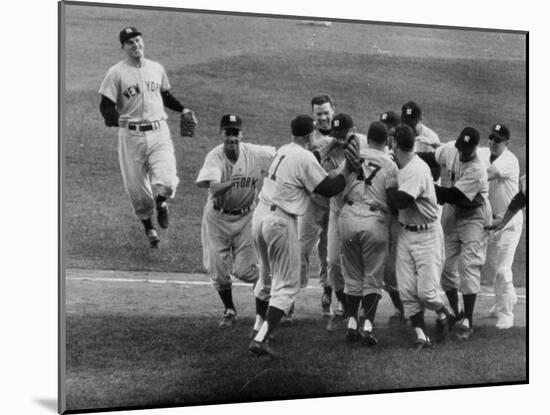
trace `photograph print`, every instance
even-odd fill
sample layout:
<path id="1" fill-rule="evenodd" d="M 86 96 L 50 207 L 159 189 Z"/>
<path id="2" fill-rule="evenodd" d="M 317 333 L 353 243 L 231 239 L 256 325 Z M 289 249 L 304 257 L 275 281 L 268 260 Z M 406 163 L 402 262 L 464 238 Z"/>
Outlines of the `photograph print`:
<path id="1" fill-rule="evenodd" d="M 59 412 L 77 412 L 186 406 L 528 383 L 527 334 L 527 182 L 528 151 L 527 84 L 528 32 L 494 28 L 462 28 L 282 15 L 272 15 L 60 1 L 60 179 L 61 199 Z"/>

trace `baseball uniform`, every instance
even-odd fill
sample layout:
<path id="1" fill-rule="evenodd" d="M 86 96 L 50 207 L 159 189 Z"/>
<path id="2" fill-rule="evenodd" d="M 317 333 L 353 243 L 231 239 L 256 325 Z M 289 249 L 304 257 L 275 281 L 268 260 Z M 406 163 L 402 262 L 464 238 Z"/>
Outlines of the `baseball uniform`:
<path id="1" fill-rule="evenodd" d="M 275 147 L 258 145 L 241 142 L 239 146 L 239 154 L 236 162 L 232 163 L 225 155 L 222 143 L 207 154 L 205 161 L 198 175 L 196 182 L 219 182 L 232 181 L 233 185 L 231 189 L 222 195 L 214 197 L 210 190 L 203 214 L 202 238 L 204 265 L 218 291 L 227 289 L 231 287 L 231 275 L 246 282 L 255 283 L 258 277 L 257 260 L 253 245 L 251 229 L 252 213 L 261 178 L 264 176 L 275 155 Z"/>
<path id="2" fill-rule="evenodd" d="M 513 282 L 512 266 L 515 252 L 521 236 L 523 221 L 523 216 L 521 211 L 499 232 L 495 232 L 489 235 L 485 268 L 489 277 L 494 283 L 494 290 L 496 298 L 495 309 L 498 319 L 497 328 L 508 328 L 512 326 L 514 318 L 513 307 L 516 301 L 516 294 Z M 489 177 L 489 195 L 493 216 L 493 222 L 502 220 L 509 204 L 519 190 L 519 177 L 520 171 L 518 159 L 513 153 L 506 148 L 495 160 L 491 162 L 491 152 L 489 148 L 478 148 L 478 156 L 488 169 Z"/>
<path id="3" fill-rule="evenodd" d="M 441 166 L 447 168 L 451 185 L 459 190 L 472 202 L 479 201 L 479 206 L 472 208 L 464 208 L 457 205 L 445 204 L 443 213 L 442 222 L 445 235 L 445 244 L 446 260 L 441 281 L 442 287 L 445 291 L 458 288 L 463 294 L 477 294 L 480 289 L 480 282 L 481 268 L 485 262 L 487 246 L 487 237 L 483 227 L 491 222 L 491 209 L 488 198 L 489 187 L 487 173 L 485 166 L 477 155 L 469 162 L 460 162 L 459 153 L 455 146 L 455 141 L 450 141 L 435 150 L 435 160 Z"/>
<path id="4" fill-rule="evenodd" d="M 420 122 L 416 127 L 416 131 L 417 135 L 414 150 L 416 152 L 433 152 L 434 150 L 433 145 L 437 145 L 441 144 L 440 140 L 437 134 L 431 129 L 424 124 Z"/>

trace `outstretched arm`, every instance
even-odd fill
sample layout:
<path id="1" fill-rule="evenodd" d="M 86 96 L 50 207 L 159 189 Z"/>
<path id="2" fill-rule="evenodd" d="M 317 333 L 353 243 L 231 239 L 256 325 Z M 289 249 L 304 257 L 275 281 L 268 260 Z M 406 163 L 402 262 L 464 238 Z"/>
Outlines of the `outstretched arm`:
<path id="1" fill-rule="evenodd" d="M 119 114 L 116 108 L 116 104 L 111 100 L 105 96 L 101 94 L 100 111 L 105 121 L 106 126 L 111 127 L 119 127 Z"/>

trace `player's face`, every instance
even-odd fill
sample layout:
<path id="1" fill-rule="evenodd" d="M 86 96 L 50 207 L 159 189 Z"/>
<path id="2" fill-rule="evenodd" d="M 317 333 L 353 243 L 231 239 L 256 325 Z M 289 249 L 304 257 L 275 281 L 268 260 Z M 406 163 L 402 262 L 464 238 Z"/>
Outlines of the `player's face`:
<path id="1" fill-rule="evenodd" d="M 222 137 L 224 141 L 224 149 L 227 151 L 236 151 L 238 147 L 239 142 L 242 136 L 242 131 L 236 128 L 226 128 L 221 131 Z"/>
<path id="2" fill-rule="evenodd" d="M 325 103 L 320 105 L 316 104 L 313 105 L 313 117 L 316 124 L 317 128 L 327 130 L 331 128 L 331 122 L 334 115 L 334 109 L 330 102 Z"/>
<path id="3" fill-rule="evenodd" d="M 125 41 L 123 47 L 129 57 L 135 59 L 140 58 L 144 56 L 144 45 L 143 40 L 141 36 L 135 36 Z"/>
<path id="4" fill-rule="evenodd" d="M 477 146 L 472 150 L 469 149 L 465 150 L 458 150 L 459 154 L 459 160 L 462 162 L 468 162 L 474 159 L 477 150 Z"/>
<path id="5" fill-rule="evenodd" d="M 492 157 L 493 156 L 497 157 L 501 155 L 505 149 L 507 145 L 507 141 L 500 141 L 497 137 L 496 141 L 492 135 L 490 138 L 489 136 L 489 146 Z"/>

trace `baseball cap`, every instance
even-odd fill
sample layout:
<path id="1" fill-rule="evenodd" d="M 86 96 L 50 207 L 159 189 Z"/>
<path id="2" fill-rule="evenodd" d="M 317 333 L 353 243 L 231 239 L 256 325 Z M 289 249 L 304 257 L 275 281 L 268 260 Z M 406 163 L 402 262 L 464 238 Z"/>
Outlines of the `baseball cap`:
<path id="1" fill-rule="evenodd" d="M 489 136 L 490 139 L 494 139 L 496 142 L 500 142 L 509 140 L 510 138 L 510 132 L 508 128 L 508 127 L 503 124 L 498 124 L 498 123 L 492 126 Z"/>
<path id="2" fill-rule="evenodd" d="M 401 122 L 405 123 L 409 125 L 413 124 L 414 125 L 420 120 L 422 113 L 420 106 L 413 101 L 409 101 L 402 106 Z"/>
<path id="3" fill-rule="evenodd" d="M 460 151 L 466 152 L 470 152 L 479 144 L 480 140 L 479 132 L 475 128 L 471 127 L 465 127 L 460 134 L 455 143 L 455 147 Z"/>
<path id="4" fill-rule="evenodd" d="M 121 44 L 124 44 L 127 40 L 131 38 L 142 34 L 139 30 L 134 27 L 129 26 L 122 29 L 119 35 L 119 39 Z"/>
<path id="5" fill-rule="evenodd" d="M 375 121 L 370 124 L 367 135 L 368 140 L 377 143 L 384 143 L 387 139 L 388 135 L 388 131 L 386 126 L 383 122 L 379 121 Z"/>
<path id="6" fill-rule="evenodd" d="M 354 127 L 354 123 L 352 118 L 349 114 L 339 113 L 333 117 L 331 124 L 332 129 L 338 131 L 346 131 Z"/>
<path id="7" fill-rule="evenodd" d="M 314 122 L 313 118 L 308 115 L 297 115 L 291 122 L 291 132 L 294 137 L 300 137 L 305 136 L 313 132 L 314 128 Z"/>
<path id="8" fill-rule="evenodd" d="M 380 115 L 379 120 L 385 124 L 389 127 L 396 127 L 400 122 L 398 115 L 393 111 L 385 111 Z"/>
<path id="9" fill-rule="evenodd" d="M 242 120 L 238 115 L 232 114 L 227 114 L 222 117 L 220 124 L 220 129 L 231 128 L 235 128 L 241 130 L 242 128 Z"/>

